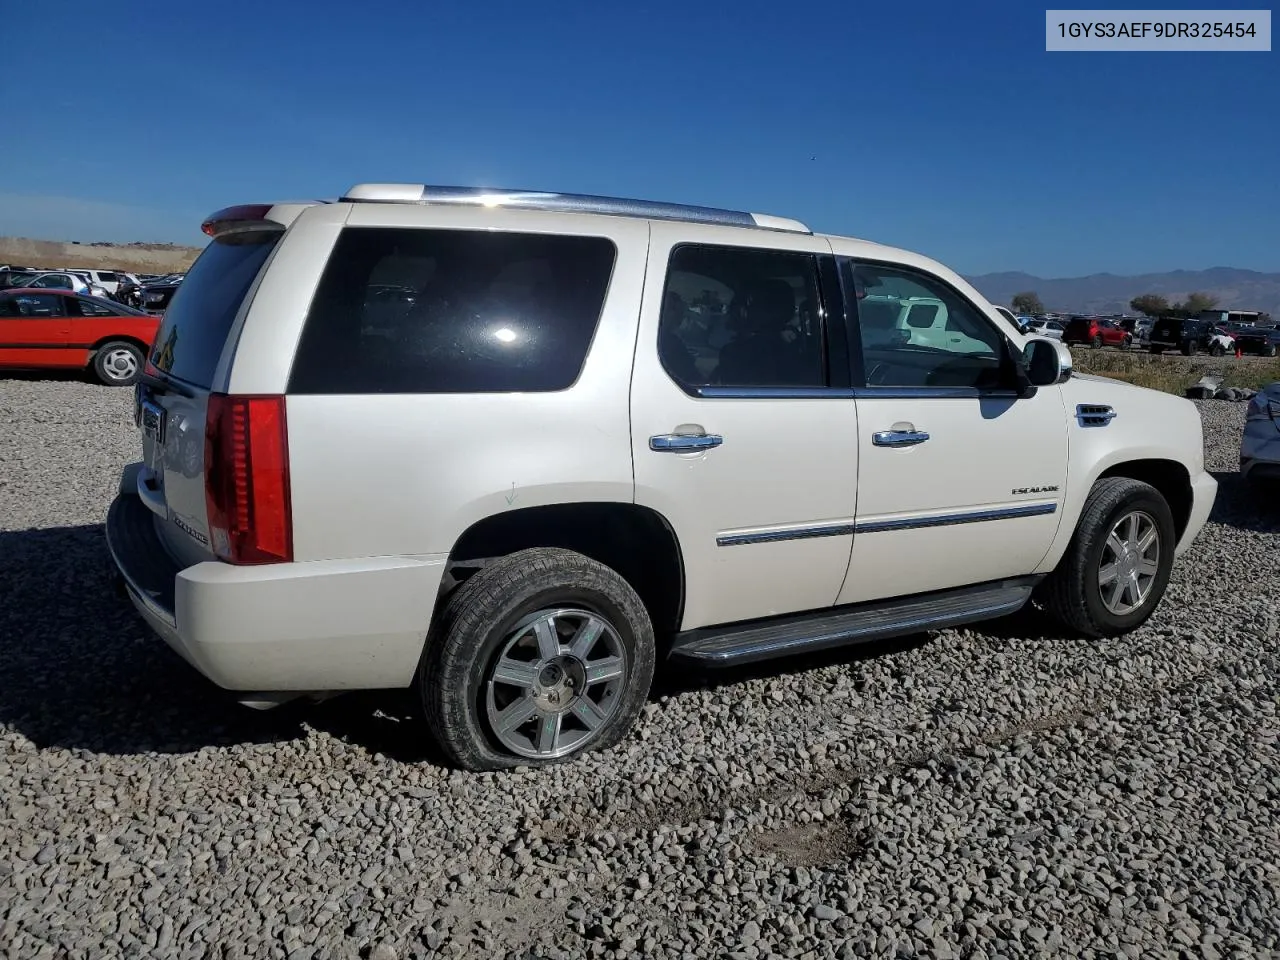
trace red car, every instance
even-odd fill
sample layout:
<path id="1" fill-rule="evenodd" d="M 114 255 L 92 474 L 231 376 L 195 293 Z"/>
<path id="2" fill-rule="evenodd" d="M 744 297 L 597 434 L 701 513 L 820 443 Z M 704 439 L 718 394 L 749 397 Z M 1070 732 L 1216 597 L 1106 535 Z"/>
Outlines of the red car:
<path id="1" fill-rule="evenodd" d="M 1114 320 L 1088 317 L 1072 317 L 1066 324 L 1063 341 L 1068 344 L 1088 344 L 1094 347 L 1108 346 L 1129 347 L 1133 341 L 1133 335 Z"/>
<path id="2" fill-rule="evenodd" d="M 91 368 L 97 378 L 107 385 L 128 386 L 136 381 L 162 318 L 113 302 L 68 291 L 20 288 L 0 290 L 0 368 Z"/>

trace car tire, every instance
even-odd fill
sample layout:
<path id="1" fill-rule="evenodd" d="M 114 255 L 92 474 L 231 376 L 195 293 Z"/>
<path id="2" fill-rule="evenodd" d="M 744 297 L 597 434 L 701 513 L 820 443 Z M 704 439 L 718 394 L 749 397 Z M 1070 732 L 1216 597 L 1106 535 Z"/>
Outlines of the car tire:
<path id="1" fill-rule="evenodd" d="M 1262 356 L 1269 358 L 1274 358 L 1277 353 L 1277 346 L 1273 343 L 1268 343 L 1262 348 L 1261 352 Z"/>
<path id="2" fill-rule="evenodd" d="M 1164 497 L 1151 485 L 1127 477 L 1108 477 L 1094 483 L 1065 554 L 1038 591 L 1050 615 L 1086 637 L 1099 638 L 1122 634 L 1137 628 L 1151 616 L 1165 593 L 1172 567 L 1176 536 L 1172 513 Z M 1156 534 L 1154 559 L 1149 548 L 1132 561 L 1116 552 L 1110 536 L 1119 526 L 1128 529 L 1129 518 L 1137 516 L 1138 544 L 1152 531 Z M 1109 589 L 1103 579 L 1109 566 L 1116 577 L 1109 583 L 1118 583 L 1132 568 L 1138 575 L 1134 585 Z M 1122 592 L 1116 605 L 1116 588 Z M 1125 543 L 1123 530 L 1118 542 Z"/>
<path id="3" fill-rule="evenodd" d="M 461 768 L 478 772 L 550 764 L 614 745 L 630 730 L 647 698 L 655 668 L 656 644 L 648 612 L 633 588 L 614 570 L 581 554 L 562 549 L 538 548 L 520 551 L 487 564 L 458 587 L 448 599 L 424 651 L 417 682 L 427 722 L 448 759 Z"/>
<path id="4" fill-rule="evenodd" d="M 1210 356 L 1219 357 L 1225 355 L 1226 351 L 1222 344 L 1214 342 L 1209 349 Z"/>
<path id="5" fill-rule="evenodd" d="M 104 384 L 110 386 L 132 386 L 141 374 L 144 360 L 142 350 L 135 344 L 124 341 L 111 341 L 98 348 L 94 356 L 92 364 L 95 375 Z"/>
<path id="6" fill-rule="evenodd" d="M 1103 337 L 1101 335 L 1097 335 L 1092 338 L 1091 344 L 1094 349 L 1098 349 L 1102 347 L 1104 343 Z"/>
<path id="7" fill-rule="evenodd" d="M 1123 342 L 1123 348 L 1128 349 L 1132 347 L 1134 342 L 1132 335 L 1125 335 Z"/>
<path id="8" fill-rule="evenodd" d="M 1195 356 L 1198 351 L 1198 346 L 1193 342 L 1187 342 L 1182 345 L 1181 351 L 1184 356 Z"/>

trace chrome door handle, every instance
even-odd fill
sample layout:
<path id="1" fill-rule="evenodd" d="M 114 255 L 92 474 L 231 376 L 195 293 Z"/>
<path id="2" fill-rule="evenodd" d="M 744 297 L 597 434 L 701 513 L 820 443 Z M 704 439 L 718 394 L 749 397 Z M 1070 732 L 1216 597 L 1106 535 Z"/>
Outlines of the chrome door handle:
<path id="1" fill-rule="evenodd" d="M 888 430 L 874 433 L 872 439 L 874 445 L 884 447 L 903 447 L 916 445 L 926 441 L 931 437 L 927 432 L 919 431 L 910 431 Z"/>
<path id="2" fill-rule="evenodd" d="M 688 452 L 712 449 L 722 444 L 723 436 L 708 434 L 669 434 L 653 436 L 649 438 L 649 446 L 652 451 L 663 452 Z"/>

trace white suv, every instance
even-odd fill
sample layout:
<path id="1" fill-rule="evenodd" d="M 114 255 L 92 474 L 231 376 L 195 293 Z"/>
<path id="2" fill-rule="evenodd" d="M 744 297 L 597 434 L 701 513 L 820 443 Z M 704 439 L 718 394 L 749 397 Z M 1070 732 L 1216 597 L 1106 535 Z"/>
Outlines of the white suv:
<path id="1" fill-rule="evenodd" d="M 416 687 L 433 730 L 454 763 L 477 770 L 551 761 L 617 742 L 637 718 L 659 657 L 715 667 L 1004 616 L 1037 595 L 1071 628 L 1094 637 L 1128 631 L 1147 619 L 1162 597 L 1173 563 L 1206 523 L 1217 485 L 1203 467 L 1201 421 L 1190 401 L 1071 371 L 1068 350 L 1046 339 L 1026 338 L 958 275 L 926 257 L 864 241 L 814 234 L 795 220 L 697 207 L 568 195 L 366 183 L 337 202 L 229 207 L 203 225 L 212 240 L 172 299 L 137 391 L 144 460 L 127 468 L 106 525 L 110 549 L 132 601 L 153 629 L 204 675 L 253 706 L 341 690 Z"/>

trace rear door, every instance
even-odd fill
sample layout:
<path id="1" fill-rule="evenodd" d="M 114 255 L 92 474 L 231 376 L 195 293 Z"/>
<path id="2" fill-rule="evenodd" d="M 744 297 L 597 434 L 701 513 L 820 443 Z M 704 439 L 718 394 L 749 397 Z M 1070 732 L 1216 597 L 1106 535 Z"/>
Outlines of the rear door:
<path id="1" fill-rule="evenodd" d="M 175 559 L 186 565 L 213 558 L 206 509 L 203 459 L 207 400 L 212 389 L 238 313 L 246 303 L 255 282 L 283 234 L 282 225 L 263 220 L 256 229 L 245 229 L 214 238 L 200 255 L 170 305 L 152 345 L 146 374 L 138 387 L 136 418 L 143 435 L 144 468 L 139 476 L 139 495 L 160 521 L 157 527 Z"/>
<path id="2" fill-rule="evenodd" d="M 9 292 L 0 297 L 0 365 L 14 367 L 65 367 L 78 365 L 68 346 L 68 323 L 62 297 L 55 293 L 21 292 Z"/>
<path id="3" fill-rule="evenodd" d="M 843 305 L 829 240 L 805 234 L 767 234 L 654 222 L 630 396 L 636 502 L 669 519 L 679 539 L 687 579 L 683 629 L 829 607 L 834 602 L 847 567 L 852 540 L 857 474 L 856 410 L 849 388 Z"/>

